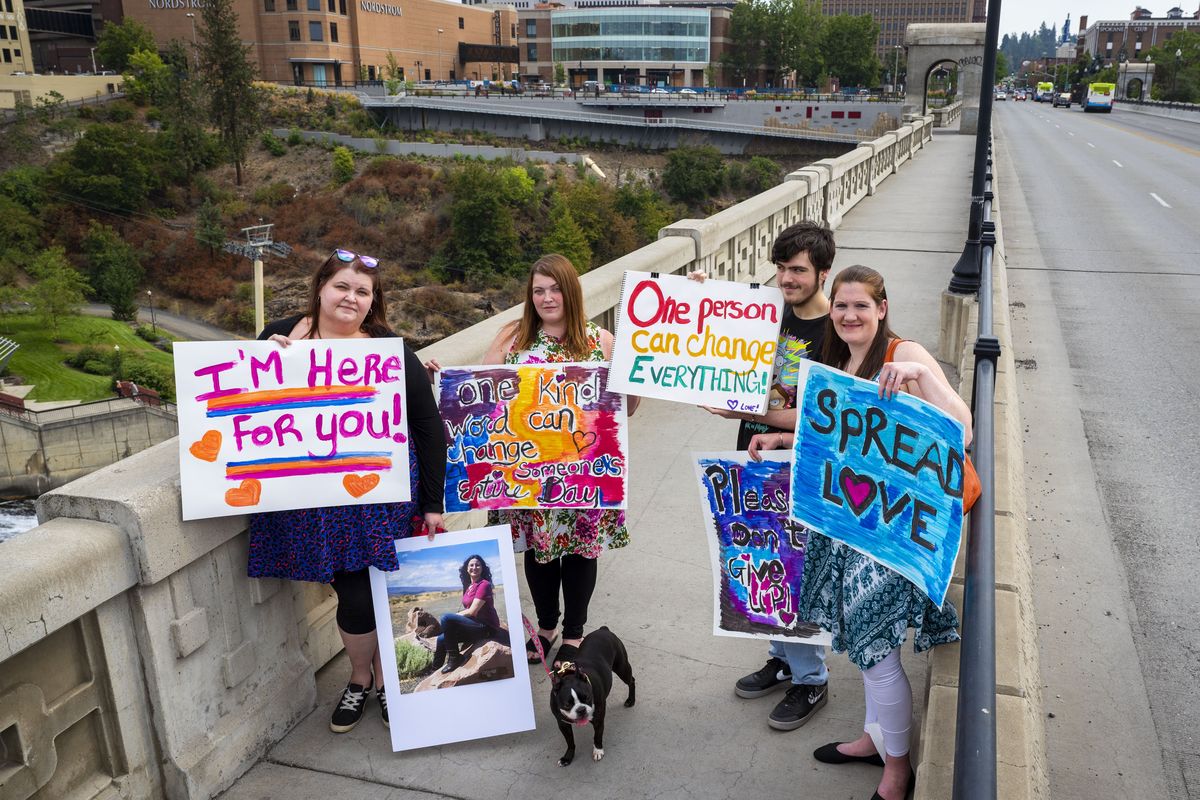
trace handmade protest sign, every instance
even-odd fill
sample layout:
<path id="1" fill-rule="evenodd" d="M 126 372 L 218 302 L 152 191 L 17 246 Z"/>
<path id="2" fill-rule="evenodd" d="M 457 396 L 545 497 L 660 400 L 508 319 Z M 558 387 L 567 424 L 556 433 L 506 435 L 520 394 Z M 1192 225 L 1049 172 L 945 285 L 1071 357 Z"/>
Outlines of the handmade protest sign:
<path id="1" fill-rule="evenodd" d="M 361 340 L 301 340 L 284 349 L 274 342 L 179 342 L 174 348 L 180 439 L 180 476 L 184 520 L 268 511 L 410 500 L 409 452 L 402 342 L 394 338 Z"/>
<path id="2" fill-rule="evenodd" d="M 445 510 L 532 508 L 590 509 L 625 509 L 627 492 L 627 421 L 623 396 L 605 389 L 607 364 L 552 364 L 477 366 L 446 369 L 440 373 L 440 410 L 448 444 L 445 496 Z"/>
<path id="3" fill-rule="evenodd" d="M 695 454 L 702 509 L 712 563 L 714 586 L 714 634 L 734 637 L 795 640 L 815 644 L 831 644 L 831 634 L 799 618 L 797 611 L 802 583 L 807 530 L 788 516 L 791 454 L 774 454 L 757 463 L 741 452 Z"/>
<path id="4" fill-rule="evenodd" d="M 766 408 L 784 303 L 781 292 L 773 288 L 712 279 L 702 283 L 679 276 L 626 271 L 614 341 L 609 389 L 617 392 L 762 414 Z"/>
<path id="5" fill-rule="evenodd" d="M 964 452 L 963 424 L 931 404 L 904 393 L 881 400 L 878 384 L 821 365 L 803 362 L 798 393 L 799 406 L 792 474 L 792 517 L 808 527 L 848 545 L 907 577 L 941 607 L 961 541 Z"/>
<path id="6" fill-rule="evenodd" d="M 383 676 L 376 676 L 386 688 L 393 751 L 401 751 L 529 730 L 536 726 L 526 658 L 513 658 L 512 643 L 523 640 L 515 560 L 508 526 L 496 526 L 439 536 L 433 542 L 423 536 L 395 541 L 398 569 L 389 573 L 370 567 L 371 586 Z M 481 576 L 476 583 L 467 574 L 467 563 L 478 558 Z M 484 603 L 472 619 L 461 613 L 477 599 Z"/>

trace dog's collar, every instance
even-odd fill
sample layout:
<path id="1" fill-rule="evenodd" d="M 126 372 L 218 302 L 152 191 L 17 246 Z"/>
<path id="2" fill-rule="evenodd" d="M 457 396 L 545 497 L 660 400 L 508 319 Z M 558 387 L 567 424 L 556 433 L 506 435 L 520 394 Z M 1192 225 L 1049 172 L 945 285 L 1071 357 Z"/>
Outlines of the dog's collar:
<path id="1" fill-rule="evenodd" d="M 568 661 L 562 661 L 556 671 L 557 675 L 561 677 L 571 673 L 582 675 L 588 684 L 590 689 L 592 688 L 589 676 L 585 673 L 579 670 L 576 663 Z"/>

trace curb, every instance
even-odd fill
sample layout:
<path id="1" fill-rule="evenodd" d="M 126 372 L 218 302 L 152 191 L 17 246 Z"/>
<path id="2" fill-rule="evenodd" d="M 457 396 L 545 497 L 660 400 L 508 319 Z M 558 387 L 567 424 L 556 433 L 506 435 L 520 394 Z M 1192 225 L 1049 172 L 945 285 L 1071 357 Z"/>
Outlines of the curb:
<path id="1" fill-rule="evenodd" d="M 1037 629 L 1032 590 L 1032 565 L 1024 487 L 1023 431 L 1015 375 L 999 187 L 993 177 L 997 245 L 993 260 L 994 333 L 1003 348 L 997 364 L 995 409 L 996 497 L 995 522 L 997 797 L 1006 800 L 1038 800 L 1049 797 L 1048 762 L 1046 753 Z M 943 800 L 952 796 L 960 647 L 959 643 L 935 648 L 931 655 L 928 691 L 920 733 L 921 746 L 915 800 Z M 978 305 L 974 298 L 943 294 L 943 360 L 959 365 L 960 396 L 971 399 L 975 360 L 972 348 L 977 329 Z M 961 548 L 948 596 L 961 611 L 966 547 Z"/>

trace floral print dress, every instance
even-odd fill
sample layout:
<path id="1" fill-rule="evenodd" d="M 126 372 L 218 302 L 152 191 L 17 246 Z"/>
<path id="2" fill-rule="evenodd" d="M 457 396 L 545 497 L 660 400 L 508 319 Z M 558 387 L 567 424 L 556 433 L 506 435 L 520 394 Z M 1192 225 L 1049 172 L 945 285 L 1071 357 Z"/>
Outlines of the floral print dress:
<path id="1" fill-rule="evenodd" d="M 547 563 L 563 556 L 572 554 L 594 559 L 608 549 L 623 547 L 629 543 L 624 511 L 610 509 L 596 510 L 535 509 L 526 511 L 500 512 L 495 519 L 507 521 L 511 524 L 514 542 L 524 541 L 539 563 Z M 533 364 L 587 361 L 602 362 L 606 360 L 600 342 L 600 328 L 589 321 L 587 328 L 589 352 L 585 359 L 572 358 L 560 340 L 541 331 L 529 349 L 519 352 L 510 350 L 505 357 L 505 364 Z"/>

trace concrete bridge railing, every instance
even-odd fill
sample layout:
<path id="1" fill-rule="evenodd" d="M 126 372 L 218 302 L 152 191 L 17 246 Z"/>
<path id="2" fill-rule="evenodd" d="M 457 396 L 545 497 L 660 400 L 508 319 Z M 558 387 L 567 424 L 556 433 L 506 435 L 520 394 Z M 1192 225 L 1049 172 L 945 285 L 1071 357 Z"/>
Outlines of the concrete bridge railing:
<path id="1" fill-rule="evenodd" d="M 4 544 L 0 572 L 0 792 L 5 800 L 37 797 L 126 798 L 209 798 L 226 788 L 315 706 L 315 672 L 340 651 L 331 593 L 322 585 L 246 578 L 247 541 L 245 516 L 185 522 L 180 519 L 178 442 L 173 438 L 43 495 L 38 504 L 41 526 Z M 681 220 L 661 230 L 659 240 L 582 276 L 590 313 L 611 327 L 625 270 L 673 273 L 702 269 L 717 278 L 763 282 L 775 272 L 768 253 L 778 231 L 801 219 L 820 219 L 832 226 L 932 138 L 932 118 L 926 115 L 839 158 L 822 160 L 789 175 L 783 183 L 706 219 Z M 477 362 L 499 327 L 520 314 L 516 306 L 422 351 L 448 364 Z"/>
<path id="2" fill-rule="evenodd" d="M 951 127 L 959 123 L 962 113 L 963 101 L 957 101 L 941 108 L 933 109 L 930 112 L 934 119 L 934 127 Z"/>

